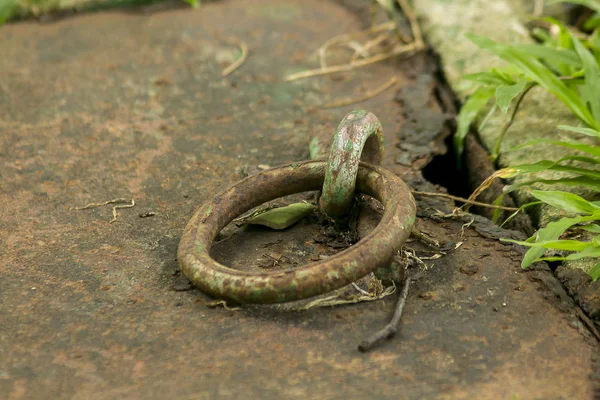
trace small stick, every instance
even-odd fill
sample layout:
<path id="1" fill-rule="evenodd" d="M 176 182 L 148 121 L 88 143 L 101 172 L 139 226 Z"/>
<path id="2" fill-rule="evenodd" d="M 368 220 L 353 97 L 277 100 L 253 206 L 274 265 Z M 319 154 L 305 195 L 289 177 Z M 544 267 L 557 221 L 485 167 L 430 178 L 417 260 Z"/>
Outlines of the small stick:
<path id="1" fill-rule="evenodd" d="M 351 37 L 351 34 L 343 34 L 334 37 L 326 41 L 318 50 L 319 54 L 320 65 L 321 69 L 327 68 L 326 56 L 328 48 L 334 45 L 339 44 L 345 41 L 349 41 Z"/>
<path id="2" fill-rule="evenodd" d="M 120 205 L 113 207 L 112 211 L 113 217 L 113 219 L 108 222 L 111 223 L 118 221 L 117 220 L 117 209 L 130 208 L 134 207 L 135 206 L 135 202 L 133 198 L 131 200 L 131 204 L 124 205 Z"/>
<path id="3" fill-rule="evenodd" d="M 395 29 L 395 22 L 393 21 L 388 21 L 383 23 L 382 23 L 375 26 L 372 26 L 367 32 L 371 34 L 377 33 L 382 31 Z"/>
<path id="4" fill-rule="evenodd" d="M 77 207 L 73 209 L 77 210 L 83 210 L 98 207 L 104 206 L 110 204 L 127 203 L 131 201 L 131 200 L 124 198 L 117 198 L 105 202 L 99 203 L 91 203 L 86 205 L 82 207 Z"/>
<path id="5" fill-rule="evenodd" d="M 496 205 L 484 203 L 455 196 L 447 194 L 442 193 L 424 192 L 416 191 L 412 191 L 412 194 L 417 195 L 437 197 L 441 197 L 457 201 L 462 202 L 466 204 L 495 209 L 510 211 L 515 211 L 519 210 L 519 208 Z"/>
<path id="6" fill-rule="evenodd" d="M 419 230 L 415 227 L 413 227 L 411 232 L 417 239 L 426 244 L 433 247 L 437 247 L 437 248 L 441 247 L 440 243 L 436 240 L 432 238 L 431 238 Z"/>
<path id="7" fill-rule="evenodd" d="M 248 56 L 248 46 L 243 42 L 239 42 L 238 46 L 239 46 L 241 50 L 241 54 L 239 58 L 235 60 L 232 64 L 227 67 L 221 72 L 221 76 L 223 77 L 227 76 L 233 72 L 243 64 L 246 60 Z"/>
<path id="8" fill-rule="evenodd" d="M 361 43 L 357 41 L 348 41 L 345 43 L 343 43 L 347 48 L 354 51 L 354 53 L 358 53 L 363 55 L 364 57 L 368 56 L 368 52 L 364 52 L 363 49 L 363 45 L 359 44 Z M 352 63 L 356 60 L 353 58 L 351 58 L 350 63 Z"/>
<path id="9" fill-rule="evenodd" d="M 395 311 L 391 320 L 383 329 L 377 332 L 359 344 L 358 350 L 362 352 L 366 352 L 373 348 L 377 344 L 386 339 L 393 337 L 397 333 L 398 326 L 406 301 L 410 283 L 410 278 L 406 278 L 404 284 L 400 298 L 397 303 Z"/>
<path id="10" fill-rule="evenodd" d="M 351 285 L 359 292 L 364 295 L 369 296 L 370 296 L 369 292 L 366 291 L 362 289 L 354 282 Z"/>
<path id="11" fill-rule="evenodd" d="M 377 88 L 371 91 L 366 93 L 362 96 L 355 98 L 342 99 L 338 101 L 324 105 L 321 107 L 326 109 L 340 107 L 357 103 L 367 100 L 376 96 L 380 94 L 386 90 L 394 86 L 397 82 L 397 78 L 393 76 L 389 81 Z"/>
<path id="12" fill-rule="evenodd" d="M 120 198 L 109 200 L 105 202 L 97 203 L 91 203 L 86 205 L 82 207 L 76 207 L 75 210 L 84 210 L 103 206 L 111 204 L 129 203 L 131 204 L 120 205 L 114 206 L 112 210 L 113 219 L 108 222 L 111 223 L 116 222 L 117 218 L 117 209 L 130 208 L 135 206 L 135 202 L 133 198 L 132 199 Z"/>
<path id="13" fill-rule="evenodd" d="M 408 44 L 410 45 L 401 46 L 393 51 L 377 55 L 349 64 L 331 66 L 324 69 L 319 68 L 305 71 L 299 73 L 291 74 L 283 79 L 288 82 L 299 79 L 323 75 L 339 72 L 349 71 L 356 68 L 372 64 L 401 54 L 415 51 L 419 49 L 414 43 Z"/>
<path id="14" fill-rule="evenodd" d="M 417 18 L 411 7 L 408 4 L 406 0 L 398 0 L 398 3 L 404 14 L 408 18 L 412 33 L 413 33 L 414 42 L 418 48 L 424 47 L 424 43 L 419 23 Z"/>
<path id="15" fill-rule="evenodd" d="M 215 307 L 221 306 L 225 309 L 229 311 L 237 311 L 242 309 L 239 307 L 230 307 L 225 300 L 221 300 L 217 299 L 218 300 L 209 301 L 206 305 L 207 307 L 212 308 L 217 308 Z"/>
<path id="16" fill-rule="evenodd" d="M 358 50 L 357 48 L 351 58 L 351 64 L 357 61 L 359 57 L 367 55 L 369 50 L 378 45 L 386 39 L 389 38 L 389 32 L 384 32 L 375 38 L 369 41 L 362 46 Z"/>
<path id="17" fill-rule="evenodd" d="M 345 45 L 350 48 L 355 52 L 351 60 L 351 63 L 356 60 L 355 55 L 359 54 L 365 56 L 365 51 L 361 45 L 353 41 L 352 39 L 362 33 L 363 31 L 356 32 L 338 35 L 326 41 L 318 50 L 321 69 L 326 69 L 328 66 L 326 60 L 326 55 L 329 48 L 336 45 Z M 394 29 L 395 26 L 393 22 L 387 22 L 371 28 L 370 33 L 384 32 L 385 37 L 387 37 L 386 30 Z M 369 41 L 365 46 L 369 45 Z"/>

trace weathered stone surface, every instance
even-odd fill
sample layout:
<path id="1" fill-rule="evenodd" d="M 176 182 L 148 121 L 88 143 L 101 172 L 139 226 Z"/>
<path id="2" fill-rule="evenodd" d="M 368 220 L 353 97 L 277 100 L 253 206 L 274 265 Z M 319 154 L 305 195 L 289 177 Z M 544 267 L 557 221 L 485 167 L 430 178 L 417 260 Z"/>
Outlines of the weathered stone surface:
<path id="1" fill-rule="evenodd" d="M 523 23 L 526 9 L 521 1 L 504 0 L 491 2 L 483 0 L 466 0 L 449 2 L 442 0 L 425 0 L 415 2 L 416 9 L 423 23 L 423 27 L 428 40 L 436 52 L 440 54 L 445 75 L 448 81 L 460 99 L 465 100 L 471 89 L 460 79 L 463 74 L 485 71 L 503 64 L 501 60 L 491 53 L 480 49 L 465 37 L 466 32 L 488 37 L 505 44 L 532 42 Z M 569 125 L 578 126 L 579 122 L 569 110 L 557 99 L 542 88 L 534 88 L 524 99 L 514 122 L 503 141 L 500 150 L 499 165 L 503 167 L 539 161 L 544 159 L 557 160 L 568 154 L 574 154 L 561 147 L 541 144 L 534 147 L 517 151 L 508 151 L 513 147 L 531 140 L 542 138 L 561 140 L 573 140 L 575 135 L 555 128 L 559 125 Z M 505 115 L 498 111 L 488 121 L 479 134 L 484 143 L 489 150 L 493 149 L 507 119 Z M 554 208 L 544 206 L 534 215 L 536 224 L 544 224 L 560 216 Z M 585 189 L 555 185 L 553 190 L 564 190 L 583 195 L 590 194 Z M 532 200 L 525 191 L 517 191 L 517 198 L 522 205 Z M 558 179 L 563 174 L 548 171 L 537 175 L 549 179 Z M 587 270 L 593 266 L 594 262 L 582 262 L 570 265 Z M 576 139 L 583 143 L 593 143 L 593 138 L 576 135 Z M 515 178 L 515 182 L 529 181 L 532 176 L 525 175 Z"/>

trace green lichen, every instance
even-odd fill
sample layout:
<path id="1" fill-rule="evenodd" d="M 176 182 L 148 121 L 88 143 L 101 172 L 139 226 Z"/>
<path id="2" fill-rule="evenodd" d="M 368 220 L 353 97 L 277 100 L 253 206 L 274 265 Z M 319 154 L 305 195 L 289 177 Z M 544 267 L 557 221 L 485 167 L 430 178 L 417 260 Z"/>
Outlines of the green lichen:
<path id="1" fill-rule="evenodd" d="M 203 253 L 206 251 L 206 247 L 203 243 L 198 240 L 196 240 L 195 243 L 195 248 L 198 253 Z"/>

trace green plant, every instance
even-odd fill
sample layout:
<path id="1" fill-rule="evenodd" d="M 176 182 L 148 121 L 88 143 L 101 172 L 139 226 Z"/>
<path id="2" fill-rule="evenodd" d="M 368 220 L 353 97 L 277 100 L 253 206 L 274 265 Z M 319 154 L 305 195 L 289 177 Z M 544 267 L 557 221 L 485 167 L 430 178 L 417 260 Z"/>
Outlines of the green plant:
<path id="1" fill-rule="evenodd" d="M 154 4 L 165 0 L 70 0 L 66 1 L 60 0 L 0 0 L 0 26 L 7 21 L 35 16 L 36 17 L 66 9 L 73 11 L 95 11 L 123 7 L 140 6 Z M 201 0 L 182 0 L 193 8 L 199 8 L 202 4 Z"/>
<path id="2" fill-rule="evenodd" d="M 11 17 L 13 13 L 16 6 L 16 0 L 0 0 L 0 25 L 2 24 Z"/>
<path id="3" fill-rule="evenodd" d="M 518 175 L 533 174 L 533 179 L 506 186 L 507 192 L 529 187 L 531 195 L 539 201 L 524 205 L 521 209 L 537 204 L 544 203 L 561 210 L 570 215 L 548 224 L 524 242 L 515 242 L 529 247 L 522 262 L 523 269 L 540 260 L 569 260 L 600 257 L 600 202 L 588 200 L 564 191 L 531 190 L 531 186 L 538 184 L 583 186 L 595 196 L 600 194 L 600 148 L 597 143 L 600 138 L 600 2 L 596 0 L 570 1 L 585 5 L 597 13 L 583 25 L 593 32 L 583 38 L 555 19 L 543 17 L 542 21 L 553 26 L 557 33 L 553 35 L 538 28 L 533 33 L 540 43 L 532 44 L 504 45 L 482 36 L 469 35 L 469 39 L 481 48 L 490 51 L 506 62 L 507 66 L 463 77 L 475 84 L 474 90 L 463 106 L 457 118 L 457 132 L 454 138 L 457 154 L 462 154 L 463 143 L 470 126 L 494 97 L 494 104 L 480 125 L 480 130 L 491 114 L 499 110 L 507 115 L 507 121 L 492 152 L 494 159 L 498 156 L 501 140 L 511 125 L 523 98 L 532 87 L 542 87 L 564 103 L 579 120 L 583 126 L 559 126 L 558 128 L 572 133 L 574 140 L 562 141 L 543 138 L 520 145 L 513 150 L 534 146 L 544 143 L 573 150 L 579 154 L 566 156 L 558 160 L 541 160 L 535 163 L 512 166 L 496 172 L 495 177 L 509 178 Z M 575 230 L 586 230 L 593 238 L 588 241 L 560 238 Z M 564 177 L 557 179 L 543 179 L 534 174 L 549 170 L 565 173 Z M 600 277 L 600 261 L 588 272 L 594 281 Z M 546 250 L 567 251 L 571 253 L 563 256 L 544 257 Z M 578 135 L 593 136 L 595 145 L 584 144 L 577 140 Z"/>
<path id="4" fill-rule="evenodd" d="M 193 8 L 199 8 L 201 5 L 201 0 L 182 0 L 191 6 Z"/>

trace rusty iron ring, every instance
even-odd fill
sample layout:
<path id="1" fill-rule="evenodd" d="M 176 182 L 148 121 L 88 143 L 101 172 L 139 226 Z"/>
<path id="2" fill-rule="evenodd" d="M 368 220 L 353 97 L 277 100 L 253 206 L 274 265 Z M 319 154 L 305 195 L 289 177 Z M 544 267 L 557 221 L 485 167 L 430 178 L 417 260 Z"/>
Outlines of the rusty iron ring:
<path id="1" fill-rule="evenodd" d="M 385 212 L 378 226 L 356 244 L 322 262 L 308 264 L 295 269 L 255 273 L 237 270 L 221 265 L 210 257 L 211 246 L 218 233 L 237 216 L 250 209 L 270 200 L 299 192 L 319 190 L 323 184 L 327 161 L 305 161 L 274 168 L 246 178 L 234 185 L 203 205 L 192 218 L 184 230 L 178 249 L 178 258 L 181 271 L 195 285 L 208 294 L 242 303 L 273 303 L 297 300 L 318 295 L 344 286 L 381 267 L 387 266 L 394 253 L 407 239 L 415 220 L 416 208 L 414 200 L 408 187 L 396 175 L 379 167 L 361 163 L 358 169 L 357 184 L 358 191 L 378 199 L 384 206 Z"/>
<path id="2" fill-rule="evenodd" d="M 362 110 L 355 110 L 346 115 L 338 126 L 332 143 L 321 197 L 319 201 L 320 210 L 329 217 L 338 218 L 348 214 L 354 197 L 356 179 L 360 161 L 379 166 L 383 164 L 384 142 L 381 124 L 373 113 Z"/>

